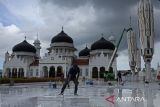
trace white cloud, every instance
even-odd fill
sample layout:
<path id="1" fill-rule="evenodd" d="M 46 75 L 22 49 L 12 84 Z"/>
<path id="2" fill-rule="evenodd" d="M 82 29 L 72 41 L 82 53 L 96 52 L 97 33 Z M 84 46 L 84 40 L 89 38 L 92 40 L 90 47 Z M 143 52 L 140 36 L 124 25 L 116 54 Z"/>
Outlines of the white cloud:
<path id="1" fill-rule="evenodd" d="M 24 36 L 27 36 L 27 41 L 28 39 L 29 43 L 33 43 L 33 42 L 36 37 L 37 33 L 39 34 L 39 39 L 41 40 L 42 46 L 42 55 L 46 52 L 47 52 L 46 48 L 49 47 L 52 37 L 56 35 L 56 34 L 60 32 L 62 26 L 64 26 L 64 31 L 72 37 L 74 41 L 75 45 L 75 47 L 81 50 L 85 47 L 86 43 L 89 45 L 100 38 L 99 35 L 102 33 L 108 33 L 112 32 L 109 30 L 111 30 L 118 35 L 119 32 L 115 29 L 117 28 L 121 28 L 123 26 L 124 22 L 120 22 L 119 17 L 116 17 L 112 10 L 114 8 L 104 9 L 109 7 L 98 8 L 97 10 L 96 6 L 90 3 L 86 2 L 86 3 L 75 8 L 71 8 L 47 2 L 46 3 L 42 3 L 38 2 L 41 0 L 1 0 L 2 2 L 12 14 L 18 18 L 21 22 L 22 26 L 18 26 L 13 23 L 14 24 L 7 26 L 3 26 L 0 21 L 0 39 L 1 43 L 0 48 L 0 58 L 4 59 L 4 53 L 8 50 L 11 52 L 13 46 L 18 43 L 24 40 Z M 119 53 L 118 62 L 118 69 L 129 69 L 128 60 L 127 50 L 125 50 Z M 130 10 L 128 17 L 131 15 L 134 18 L 133 21 L 135 25 L 135 29 L 137 29 L 137 6 L 133 6 Z M 160 59 L 158 55 L 160 52 L 159 50 L 155 50 L 155 53 L 152 64 L 155 68 L 157 62 L 160 61 Z M 159 16 L 159 10 L 155 10 L 156 15 L 155 16 L 156 18 L 155 20 L 158 24 Z M 156 49 L 158 49 L 160 45 L 158 42 L 155 46 Z M 112 18 L 115 19 L 116 22 L 113 22 Z M 115 24 L 119 23 L 119 21 L 121 26 Z M 120 17 L 125 18 L 125 14 L 124 17 L 120 16 Z M 26 32 L 26 34 L 23 33 Z"/>
<path id="2" fill-rule="evenodd" d="M 78 34 L 82 32 L 86 32 L 86 31 L 90 26 L 91 28 L 93 24 L 96 19 L 96 14 L 92 4 L 86 3 L 85 5 L 79 6 L 80 7 L 70 9 L 65 7 L 61 7 L 50 3 L 45 3 L 47 4 L 41 4 L 42 9 L 41 16 L 42 16 L 45 23 L 48 27 L 49 31 L 55 32 L 59 32 L 62 26 L 64 26 L 64 30 L 65 30 L 71 34 L 73 34 L 74 38 L 76 36 L 78 36 L 74 34 Z"/>
<path id="3" fill-rule="evenodd" d="M 8 51 L 12 49 L 11 48 L 15 45 L 15 41 L 18 42 L 22 41 L 24 37 L 24 35 L 21 31 L 21 29 L 17 27 L 18 26 L 11 24 L 13 25 L 7 26 L 3 26 L 1 23 L 0 30 L 0 36 L 1 34 L 0 39 L 1 44 L 0 47 L 1 52 L 0 50 L 0 52 L 1 58 L 8 49 Z"/>
<path id="4" fill-rule="evenodd" d="M 120 70 L 126 70 L 130 69 L 129 66 L 128 52 L 128 50 L 123 50 L 125 51 L 121 51 L 118 55 L 117 62 L 117 69 Z"/>
<path id="5" fill-rule="evenodd" d="M 1 3 L 2 1 L 3 5 L 5 5 L 6 8 L 16 17 L 17 17 L 18 20 L 19 18 L 19 22 L 22 26 L 20 27 L 28 28 L 29 25 L 30 27 L 31 28 L 39 26 L 45 26 L 41 17 L 40 18 L 40 13 L 39 0 L 26 0 L 28 1 L 22 0 L 13 0 L 15 1 L 9 0 L 2 0 Z"/>

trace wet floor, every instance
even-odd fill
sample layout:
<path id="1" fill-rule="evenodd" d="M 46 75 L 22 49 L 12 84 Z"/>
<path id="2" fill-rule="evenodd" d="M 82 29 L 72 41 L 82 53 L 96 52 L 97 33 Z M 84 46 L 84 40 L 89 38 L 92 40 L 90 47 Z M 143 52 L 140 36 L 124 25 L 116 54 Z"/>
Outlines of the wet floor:
<path id="1" fill-rule="evenodd" d="M 105 84 L 101 84 L 101 82 L 96 82 L 94 86 L 87 85 L 83 85 L 81 84 L 78 91 L 79 96 L 74 96 L 73 91 L 74 93 L 74 87 L 71 85 L 70 89 L 67 88 L 63 96 L 58 95 L 60 91 L 60 87 L 59 85 L 57 89 L 49 88 L 49 86 L 42 86 L 44 85 L 36 86 L 32 85 L 26 86 L 25 85 L 19 86 L 10 87 L 6 86 L 1 86 L 0 89 L 0 107 L 160 107 L 160 86 L 156 83 L 152 83 L 148 85 L 144 84 L 140 82 L 136 83 L 126 82 L 123 86 L 115 84 L 116 85 L 110 86 L 109 86 Z"/>

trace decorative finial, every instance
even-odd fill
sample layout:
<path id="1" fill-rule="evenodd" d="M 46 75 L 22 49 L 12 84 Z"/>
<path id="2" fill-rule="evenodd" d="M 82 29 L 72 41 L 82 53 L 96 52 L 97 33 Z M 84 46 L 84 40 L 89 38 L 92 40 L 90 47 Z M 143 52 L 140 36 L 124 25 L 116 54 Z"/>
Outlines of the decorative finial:
<path id="1" fill-rule="evenodd" d="M 101 33 L 102 37 L 104 36 L 103 32 L 102 35 Z"/>
<path id="2" fill-rule="evenodd" d="M 131 29 L 131 24 L 132 20 L 130 15 L 130 20 L 129 25 Z"/>
<path id="3" fill-rule="evenodd" d="M 63 25 L 62 27 L 62 32 L 63 30 Z"/>
<path id="4" fill-rule="evenodd" d="M 25 39 L 26 41 L 26 37 L 25 35 Z"/>
<path id="5" fill-rule="evenodd" d="M 37 33 L 37 41 L 38 39 L 38 31 Z"/>

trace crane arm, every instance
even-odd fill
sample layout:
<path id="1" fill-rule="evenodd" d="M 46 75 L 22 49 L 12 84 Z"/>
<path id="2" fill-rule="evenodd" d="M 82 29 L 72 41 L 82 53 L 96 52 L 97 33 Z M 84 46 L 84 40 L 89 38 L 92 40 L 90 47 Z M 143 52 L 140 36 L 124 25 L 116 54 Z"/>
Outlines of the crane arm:
<path id="1" fill-rule="evenodd" d="M 112 65 L 117 52 L 122 39 L 125 31 L 127 31 L 131 29 L 132 28 L 126 29 L 124 28 L 119 40 L 115 48 L 109 63 L 107 69 L 109 72 L 110 70 L 110 68 Z"/>

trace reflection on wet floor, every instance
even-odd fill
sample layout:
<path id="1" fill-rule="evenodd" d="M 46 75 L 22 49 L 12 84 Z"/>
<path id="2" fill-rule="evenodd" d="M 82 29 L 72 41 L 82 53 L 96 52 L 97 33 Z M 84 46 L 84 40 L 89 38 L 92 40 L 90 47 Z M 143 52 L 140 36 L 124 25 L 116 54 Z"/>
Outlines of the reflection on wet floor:
<path id="1" fill-rule="evenodd" d="M 56 89 L 49 88 L 48 86 L 44 87 L 38 86 L 30 86 L 24 87 L 26 86 L 12 87 L 2 86 L 0 89 L 0 107 L 159 107 L 160 103 L 160 88 L 157 83 L 152 83 L 148 85 L 146 85 L 142 83 L 127 83 L 123 86 L 118 85 L 112 86 L 103 85 L 99 84 L 91 86 L 87 85 L 82 85 L 80 86 L 78 91 L 79 95 L 74 97 L 73 93 L 74 89 L 72 86 L 70 89 L 66 89 L 65 92 L 64 96 L 59 96 L 58 94 L 60 90 L 60 86 Z M 114 102 L 112 103 L 108 101 L 106 101 L 106 98 L 110 96 L 114 96 Z M 136 99 L 139 98 L 144 98 L 140 100 Z"/>

